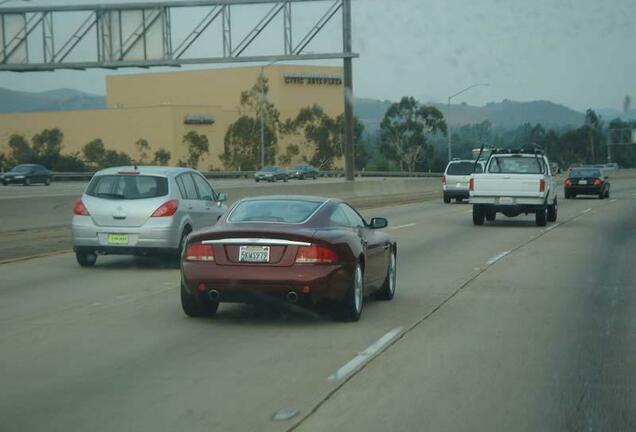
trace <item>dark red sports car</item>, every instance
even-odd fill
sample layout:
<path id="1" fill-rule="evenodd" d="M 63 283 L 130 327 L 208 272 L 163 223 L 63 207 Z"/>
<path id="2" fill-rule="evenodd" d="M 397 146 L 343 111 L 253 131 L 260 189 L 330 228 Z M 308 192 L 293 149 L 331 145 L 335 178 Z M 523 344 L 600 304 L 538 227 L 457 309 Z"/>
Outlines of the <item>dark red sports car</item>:
<path id="1" fill-rule="evenodd" d="M 379 299 L 389 300 L 394 296 L 396 284 L 396 243 L 389 235 L 377 229 L 388 226 L 385 218 L 374 218 L 368 223 L 347 203 L 337 199 L 305 196 L 268 196 L 240 200 L 233 205 L 214 227 L 189 235 L 182 257 L 181 301 L 184 312 L 189 316 L 213 316 L 220 302 L 238 302 L 251 303 L 273 298 L 309 306 L 325 303 L 333 304 L 337 309 L 337 316 L 347 321 L 357 321 L 361 315 L 364 297 L 372 294 Z"/>

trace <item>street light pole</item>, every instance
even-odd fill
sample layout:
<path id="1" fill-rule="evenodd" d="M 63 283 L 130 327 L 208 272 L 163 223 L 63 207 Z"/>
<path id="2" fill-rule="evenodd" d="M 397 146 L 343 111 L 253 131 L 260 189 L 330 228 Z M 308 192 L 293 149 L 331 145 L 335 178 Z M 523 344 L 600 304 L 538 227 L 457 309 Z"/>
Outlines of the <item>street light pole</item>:
<path id="1" fill-rule="evenodd" d="M 267 64 L 260 67 L 260 73 L 259 77 L 260 83 L 260 133 L 260 166 L 262 169 L 265 165 L 265 145 L 264 122 L 264 105 L 265 97 L 264 74 L 264 68 L 276 63 L 276 61 L 272 61 Z"/>
<path id="2" fill-rule="evenodd" d="M 475 87 L 482 86 L 489 86 L 489 83 L 477 83 L 467 87 L 460 91 L 452 95 L 447 98 L 447 114 L 446 118 L 447 126 L 447 131 L 448 153 L 448 161 L 450 162 L 452 159 L 452 135 L 451 131 L 450 120 L 451 100 L 455 97 Z"/>

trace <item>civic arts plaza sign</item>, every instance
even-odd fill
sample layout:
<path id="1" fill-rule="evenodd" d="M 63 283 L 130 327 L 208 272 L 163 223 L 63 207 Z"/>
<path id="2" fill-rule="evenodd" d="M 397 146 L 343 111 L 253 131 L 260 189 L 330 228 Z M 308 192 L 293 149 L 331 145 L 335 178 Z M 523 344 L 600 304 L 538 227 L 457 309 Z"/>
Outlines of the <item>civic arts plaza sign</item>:
<path id="1" fill-rule="evenodd" d="M 310 85 L 318 85 L 339 86 L 343 84 L 343 79 L 341 75 L 333 74 L 319 74 L 297 73 L 284 74 L 284 80 L 285 84 Z"/>

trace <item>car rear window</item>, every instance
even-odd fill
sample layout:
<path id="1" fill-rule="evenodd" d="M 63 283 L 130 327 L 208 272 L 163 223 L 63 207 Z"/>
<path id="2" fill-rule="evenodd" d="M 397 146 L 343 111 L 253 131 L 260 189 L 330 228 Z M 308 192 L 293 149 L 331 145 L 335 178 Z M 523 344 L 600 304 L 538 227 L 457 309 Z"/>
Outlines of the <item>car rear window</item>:
<path id="1" fill-rule="evenodd" d="M 490 162 L 488 172 L 493 173 L 529 174 L 544 174 L 543 165 L 540 159 L 535 157 L 509 156 L 504 157 L 493 157 Z"/>
<path id="2" fill-rule="evenodd" d="M 321 204 L 321 202 L 302 200 L 279 200 L 265 199 L 263 200 L 254 200 L 244 201 L 238 204 L 232 211 L 228 218 L 228 222 L 233 223 L 260 222 L 295 223 L 300 223 L 308 219 L 316 210 Z"/>
<path id="3" fill-rule="evenodd" d="M 448 166 L 446 174 L 449 175 L 469 175 L 473 173 L 473 168 L 475 173 L 482 173 L 482 167 L 479 163 L 475 166 L 474 162 L 456 162 L 452 163 Z"/>
<path id="4" fill-rule="evenodd" d="M 571 172 L 570 177 L 580 177 L 582 178 L 593 177 L 597 178 L 601 176 L 600 171 L 596 169 L 576 169 Z"/>
<path id="5" fill-rule="evenodd" d="M 88 195 L 101 198 L 130 200 L 139 199 L 160 197 L 168 194 L 168 182 L 167 178 L 163 177 L 143 175 L 129 175 L 119 174 L 117 175 L 102 175 L 93 178 L 86 192 Z"/>

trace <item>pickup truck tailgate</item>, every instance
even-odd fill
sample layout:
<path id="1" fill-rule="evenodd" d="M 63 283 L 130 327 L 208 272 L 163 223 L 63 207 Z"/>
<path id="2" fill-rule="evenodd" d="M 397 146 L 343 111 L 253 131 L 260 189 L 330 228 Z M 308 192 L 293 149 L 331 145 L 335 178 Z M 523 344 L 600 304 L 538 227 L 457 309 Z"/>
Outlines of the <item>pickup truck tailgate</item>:
<path id="1" fill-rule="evenodd" d="M 503 196 L 518 197 L 534 197 L 541 196 L 540 186 L 540 182 L 544 175 L 532 174 L 499 174 L 490 173 L 486 174 L 473 174 L 473 189 L 470 196 L 481 197 L 499 197 Z"/>

